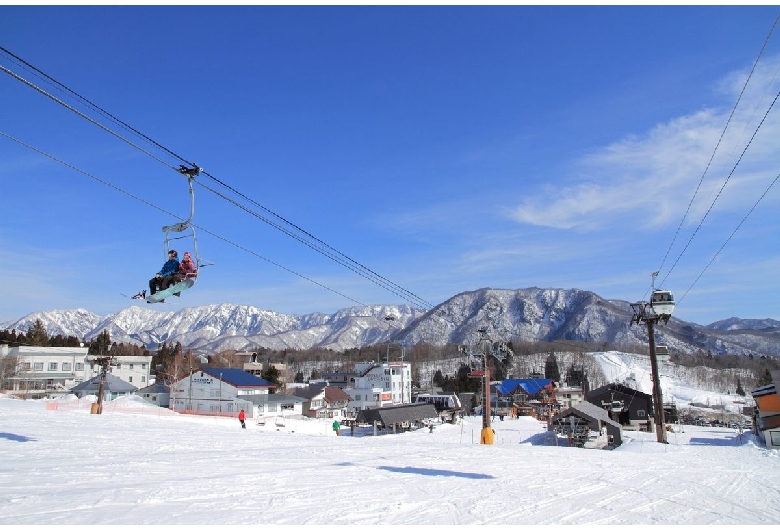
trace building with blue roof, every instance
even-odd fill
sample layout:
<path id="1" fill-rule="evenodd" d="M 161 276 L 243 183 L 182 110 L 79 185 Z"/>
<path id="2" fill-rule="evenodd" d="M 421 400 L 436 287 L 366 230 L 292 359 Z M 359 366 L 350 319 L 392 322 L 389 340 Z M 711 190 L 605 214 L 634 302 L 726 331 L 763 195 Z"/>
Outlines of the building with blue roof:
<path id="1" fill-rule="evenodd" d="M 243 409 L 248 417 L 251 417 L 254 409 L 251 397 L 269 394 L 276 386 L 271 382 L 238 368 L 202 367 L 187 377 L 175 382 L 171 387 L 171 409 L 180 412 L 198 414 L 235 416 Z"/>
<path id="2" fill-rule="evenodd" d="M 493 413 L 500 416 L 509 415 L 513 416 L 520 415 L 531 415 L 541 419 L 550 415 L 558 406 L 556 399 L 556 387 L 552 379 L 527 378 L 529 379 L 507 379 L 491 387 L 491 404 L 493 408 Z"/>

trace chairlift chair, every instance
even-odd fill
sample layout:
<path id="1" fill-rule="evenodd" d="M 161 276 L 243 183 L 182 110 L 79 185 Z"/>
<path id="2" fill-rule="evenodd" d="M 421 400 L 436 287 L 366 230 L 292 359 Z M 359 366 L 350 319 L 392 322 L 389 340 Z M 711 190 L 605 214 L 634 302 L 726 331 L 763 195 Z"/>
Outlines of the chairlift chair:
<path id="1" fill-rule="evenodd" d="M 192 254 L 195 265 L 195 272 L 188 274 L 185 279 L 145 299 L 149 304 L 162 301 L 169 296 L 190 288 L 196 283 L 201 267 L 212 263 L 202 260 L 198 249 L 196 232 L 191 223 L 194 216 L 195 204 L 193 184 L 194 179 L 200 172 L 200 168 L 194 164 L 192 168 L 181 165 L 178 172 L 187 177 L 190 197 L 190 213 L 187 220 L 171 225 L 163 226 L 162 230 L 165 235 L 164 244 L 164 254 L 166 261 L 173 241 L 188 238 L 192 238 Z"/>

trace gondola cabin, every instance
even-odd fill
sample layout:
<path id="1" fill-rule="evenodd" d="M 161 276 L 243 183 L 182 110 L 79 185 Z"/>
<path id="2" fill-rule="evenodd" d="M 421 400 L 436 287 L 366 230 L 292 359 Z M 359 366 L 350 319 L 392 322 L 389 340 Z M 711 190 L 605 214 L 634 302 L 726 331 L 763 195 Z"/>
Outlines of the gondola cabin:
<path id="1" fill-rule="evenodd" d="M 675 302 L 671 291 L 659 290 L 655 290 L 652 295 L 651 302 L 651 306 L 655 314 L 659 316 L 671 315 L 674 309 Z"/>
<path id="2" fill-rule="evenodd" d="M 614 400 L 612 401 L 602 401 L 602 408 L 608 411 L 613 412 L 620 412 L 624 410 L 624 405 L 623 401 Z"/>
<path id="3" fill-rule="evenodd" d="M 457 410 L 461 409 L 461 404 L 458 396 L 454 395 L 424 394 L 419 394 L 414 398 L 414 403 L 426 403 L 433 404 L 438 413 L 445 410 Z"/>
<path id="4" fill-rule="evenodd" d="M 659 361 L 664 361 L 669 360 L 669 354 L 668 347 L 664 345 L 658 345 L 655 347 L 656 355 L 656 359 Z"/>

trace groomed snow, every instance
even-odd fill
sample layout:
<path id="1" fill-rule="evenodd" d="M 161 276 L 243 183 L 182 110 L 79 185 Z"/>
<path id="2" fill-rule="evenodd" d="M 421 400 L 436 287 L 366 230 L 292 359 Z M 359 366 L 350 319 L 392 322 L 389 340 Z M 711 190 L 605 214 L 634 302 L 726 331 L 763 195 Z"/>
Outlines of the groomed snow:
<path id="1" fill-rule="evenodd" d="M 261 428 L 250 421 L 243 431 L 236 419 L 183 416 L 145 404 L 137 398 L 121 398 L 107 404 L 103 415 L 89 414 L 89 402 L 63 401 L 59 410 L 46 410 L 46 402 L 0 399 L 0 523 L 5 525 L 298 524 L 376 525 L 381 524 L 443 525 L 490 524 L 780 524 L 780 454 L 757 446 L 751 434 L 741 438 L 734 429 L 685 426 L 684 432 L 669 433 L 669 445 L 658 444 L 653 433 L 624 432 L 624 445 L 613 451 L 578 449 L 558 446 L 539 421 L 529 418 L 493 422 L 496 435 L 494 446 L 479 445 L 480 418 L 468 417 L 459 425 L 437 425 L 432 433 L 425 429 L 401 434 L 372 436 L 369 429 L 352 438 L 347 428 L 337 438 L 325 420 L 288 420 L 283 427 L 271 422 Z"/>

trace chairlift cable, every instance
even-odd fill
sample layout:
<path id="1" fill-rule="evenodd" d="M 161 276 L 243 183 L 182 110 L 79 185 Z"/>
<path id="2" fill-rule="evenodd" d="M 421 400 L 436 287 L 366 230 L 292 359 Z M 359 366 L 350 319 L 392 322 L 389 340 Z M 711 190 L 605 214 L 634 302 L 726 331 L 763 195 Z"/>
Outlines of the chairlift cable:
<path id="1" fill-rule="evenodd" d="M 1 65 L 0 70 L 8 74 L 47 97 L 95 125 L 108 133 L 140 151 L 155 160 L 177 171 L 177 168 L 169 164 L 121 135 L 78 110 L 29 81 Z"/>
<path id="2" fill-rule="evenodd" d="M 42 77 L 68 93 L 118 124 L 162 150 L 168 153 L 175 158 L 190 165 L 194 165 L 182 157 L 131 126 L 106 110 L 76 92 L 26 61 L 0 45 L 0 50 Z"/>
<path id="3" fill-rule="evenodd" d="M 373 282 L 381 286 L 392 286 L 393 289 L 403 292 L 407 296 L 402 296 L 409 301 L 409 297 L 416 299 L 414 303 L 422 305 L 426 310 L 432 308 L 433 305 L 411 292 L 398 285 L 367 267 L 352 259 L 294 223 L 286 219 L 282 216 L 259 204 L 239 191 L 218 179 L 209 173 L 205 171 L 202 173 L 239 196 L 265 211 L 324 247 L 369 274 Z M 342 261 L 337 260 L 337 262 L 367 278 L 369 277 L 364 275 Z M 306 241 L 305 244 L 330 257 L 335 260 L 329 253 L 326 253 Z M 265 220 L 264 221 L 281 230 L 278 225 Z M 300 237 L 292 236 L 300 241 L 305 242 Z M 289 231 L 283 230 L 286 234 L 290 235 Z M 399 294 L 397 291 L 393 294 Z"/>
<path id="4" fill-rule="evenodd" d="M 761 127 L 780 96 L 780 92 L 778 92 L 761 121 L 757 126 L 748 142 L 713 200 L 683 249 L 664 278 L 661 283 L 661 285 L 674 269 L 682 256 L 701 227 L 717 201 L 744 156 L 746 151 L 751 145 Z M 719 253 L 742 225 L 744 222 L 744 218 L 737 226 L 718 252 Z M 746 216 L 750 214 L 766 193 L 766 190 L 750 210 Z M 709 263 L 694 282 L 695 284 L 709 265 Z M 767 190 L 772 186 L 777 179 L 772 182 Z M 694 286 L 692 285 L 688 289 L 687 293 Z"/>
<path id="5" fill-rule="evenodd" d="M 772 26 L 758 55 L 755 60 L 749 73 L 743 85 L 740 93 L 732 109 L 708 162 L 684 213 L 677 228 L 670 244 L 657 270 L 662 270 L 668 256 L 692 207 L 693 202 L 697 195 L 700 189 L 705 176 L 708 172 L 728 128 L 740 103 L 749 83 L 766 48 L 780 20 L 780 14 Z"/>
<path id="6" fill-rule="evenodd" d="M 761 200 L 766 196 L 769 191 L 780 178 L 780 174 L 778 174 L 754 204 L 735 228 L 717 252 L 713 256 L 706 266 L 703 269 L 681 297 L 677 301 L 678 304 L 688 293 L 694 286 L 709 267 L 747 219 L 751 213 L 755 210 Z"/>
<path id="7" fill-rule="evenodd" d="M 200 186 L 221 198 L 231 203 L 236 207 L 263 221 L 330 259 L 392 293 L 416 305 L 420 305 L 421 299 L 413 299 L 418 297 L 406 295 L 405 290 L 386 280 L 382 282 L 376 278 L 384 279 L 378 275 L 368 275 L 364 271 L 341 259 L 329 252 L 315 245 L 306 239 L 252 210 L 212 188 L 209 187 L 204 184 L 199 182 Z M 334 250 L 337 254 L 342 255 L 340 252 Z"/>
<path id="8" fill-rule="evenodd" d="M 165 214 L 177 219 L 182 220 L 182 218 L 162 208 L 147 200 L 137 196 L 115 185 L 77 167 L 44 151 L 22 141 L 0 130 L 0 135 L 58 163 L 113 189 L 133 199 L 143 203 Z M 356 303 L 361 306 L 366 305 L 346 295 L 308 277 L 284 266 L 249 249 L 217 234 L 199 225 L 192 225 L 200 230 L 239 249 L 255 256 L 273 265 L 342 297 Z"/>
<path id="9" fill-rule="evenodd" d="M 432 305 L 421 298 L 345 255 L 290 221 L 266 208 L 231 187 L 205 171 L 203 173 L 238 195 L 256 205 L 295 229 L 344 258 L 366 273 L 361 273 L 353 267 L 318 249 L 316 245 L 305 242 L 301 237 L 293 236 L 291 232 L 282 230 L 286 234 L 329 257 L 342 265 L 414 304 L 419 305 L 426 309 L 430 309 Z M 41 88 L 4 67 L 0 66 L 2 70 L 15 78 L 121 140 L 155 160 L 179 172 L 179 170 L 131 141 L 47 92 Z M 53 82 L 114 121 L 180 160 L 194 165 L 178 155 L 106 111 L 52 78 L 1 46 L 0 50 L 15 58 Z M 281 229 L 279 225 L 271 223 L 276 229 Z"/>

